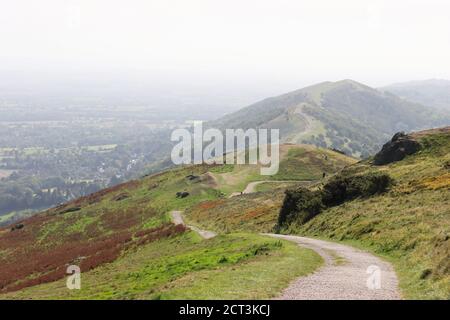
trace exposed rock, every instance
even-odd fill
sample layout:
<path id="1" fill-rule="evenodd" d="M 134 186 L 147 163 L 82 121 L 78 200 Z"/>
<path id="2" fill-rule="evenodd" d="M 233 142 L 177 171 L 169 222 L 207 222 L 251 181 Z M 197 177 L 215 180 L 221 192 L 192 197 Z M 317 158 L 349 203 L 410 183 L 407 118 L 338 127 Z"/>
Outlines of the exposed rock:
<path id="1" fill-rule="evenodd" d="M 377 153 L 374 158 L 374 165 L 383 165 L 402 160 L 408 155 L 414 154 L 422 148 L 419 143 L 411 137 L 407 135 L 403 132 L 397 132 L 393 137 L 390 142 L 384 144 L 380 152 Z"/>
<path id="2" fill-rule="evenodd" d="M 17 224 L 11 228 L 11 232 L 13 231 L 22 229 L 24 226 L 23 224 Z"/>
<path id="3" fill-rule="evenodd" d="M 176 195 L 177 198 L 184 198 L 188 196 L 189 196 L 189 192 L 184 191 L 182 192 L 177 192 Z"/>

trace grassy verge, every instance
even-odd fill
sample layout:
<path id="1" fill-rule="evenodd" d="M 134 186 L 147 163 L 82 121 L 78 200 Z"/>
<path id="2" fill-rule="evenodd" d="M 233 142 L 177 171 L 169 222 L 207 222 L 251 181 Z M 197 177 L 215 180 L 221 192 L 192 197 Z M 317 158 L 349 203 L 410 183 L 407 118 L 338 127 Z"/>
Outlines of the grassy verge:
<path id="1" fill-rule="evenodd" d="M 394 193 L 369 199 L 352 201 L 340 206 L 326 210 L 304 225 L 291 225 L 289 232 L 308 236 L 319 237 L 347 243 L 357 246 L 381 256 L 392 262 L 399 277 L 400 285 L 404 297 L 410 299 L 450 299 L 449 251 L 450 245 L 448 238 L 448 224 L 450 197 L 447 190 L 440 189 L 406 194 L 400 199 Z"/>
<path id="2" fill-rule="evenodd" d="M 0 299 L 171 299 L 175 298 L 198 299 L 252 298 L 259 299 L 272 297 L 281 291 L 293 278 L 313 272 L 322 262 L 321 258 L 313 251 L 301 248 L 288 242 L 252 234 L 232 234 L 219 236 L 203 242 L 193 231 L 170 239 L 160 240 L 124 253 L 122 257 L 111 263 L 99 267 L 81 275 L 82 290 L 68 290 L 65 285 L 65 279 L 24 289 L 20 291 L 1 295 Z"/>
<path id="3" fill-rule="evenodd" d="M 412 265 L 408 258 L 407 254 L 398 252 L 396 253 L 384 253 L 371 243 L 366 241 L 354 240 L 349 239 L 339 240 L 332 238 L 321 236 L 313 236 L 306 234 L 295 232 L 290 232 L 288 233 L 303 236 L 308 236 L 316 239 L 334 242 L 351 246 L 371 253 L 392 264 L 399 280 L 399 285 L 401 293 L 403 299 L 418 300 L 441 299 L 450 299 L 448 292 L 450 285 L 447 279 L 439 283 L 425 279 L 421 279 L 421 275 L 423 274 L 423 264 Z M 346 263 L 346 260 L 340 257 L 333 257 L 335 265 L 341 265 Z"/>
<path id="4" fill-rule="evenodd" d="M 229 265 L 223 268 L 210 270 L 206 270 L 186 275 L 170 284 L 165 292 L 161 294 L 160 299 L 267 299 L 275 297 L 297 277 L 304 276 L 312 272 L 323 263 L 322 258 L 310 249 L 301 248 L 295 244 L 285 241 L 280 241 L 281 246 L 279 250 L 265 253 L 243 263 L 238 266 Z M 256 238 L 261 236 L 251 235 Z"/>

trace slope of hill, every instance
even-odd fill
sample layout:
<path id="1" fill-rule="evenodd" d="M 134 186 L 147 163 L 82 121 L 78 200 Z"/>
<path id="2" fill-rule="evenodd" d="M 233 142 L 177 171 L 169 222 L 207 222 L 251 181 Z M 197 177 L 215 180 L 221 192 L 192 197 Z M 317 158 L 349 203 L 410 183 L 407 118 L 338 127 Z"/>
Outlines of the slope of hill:
<path id="1" fill-rule="evenodd" d="M 450 111 L 450 81 L 445 80 L 429 79 L 431 80 L 415 81 L 393 84 L 379 89 L 388 91 L 410 101 L 416 102 L 429 107 L 433 107 L 442 110 Z"/>
<path id="2" fill-rule="evenodd" d="M 302 188 L 292 190 L 285 200 L 284 205 L 285 211 L 279 221 L 281 229 L 286 232 L 345 241 L 371 250 L 392 260 L 400 277 L 400 284 L 406 298 L 450 298 L 450 141 L 450 127 L 441 129 L 429 130 L 395 138 L 383 148 L 383 152 L 399 152 L 401 157 L 387 157 L 397 160 L 384 165 L 374 165 L 371 159 L 348 167 L 339 174 L 322 183 L 320 188 L 310 188 L 309 192 Z M 419 149 L 408 155 L 404 154 L 405 139 L 419 144 Z M 372 187 L 369 180 L 377 176 L 392 179 L 392 183 L 384 190 L 379 179 Z M 289 199 L 297 204 L 288 206 Z"/>
<path id="3" fill-rule="evenodd" d="M 231 194 L 242 191 L 243 185 L 262 177 L 251 173 L 259 168 L 247 166 L 214 166 L 198 165 L 178 168 L 98 192 L 44 212 L 10 227 L 0 229 L 0 294 L 0 298 L 116 298 L 268 298 L 274 296 L 295 277 L 309 273 L 321 264 L 321 258 L 310 250 L 299 248 L 290 243 L 247 233 L 223 234 L 205 241 L 184 226 L 171 223 L 170 211 L 175 210 L 186 210 L 208 201 L 226 201 Z M 354 162 L 354 160 L 332 151 L 315 149 L 310 146 L 282 146 L 281 172 L 294 178 L 314 180 L 322 177 L 323 172 L 331 174 Z M 82 272 L 83 289 L 70 291 L 65 286 L 66 267 L 73 264 L 80 265 Z M 209 280 L 203 292 L 197 292 L 193 282 L 187 279 Z M 304 172 L 291 165 L 297 162 L 305 166 Z M 238 282 L 246 284 L 235 291 Z M 177 192 L 184 192 L 187 196 L 176 196 Z M 177 290 L 177 286 L 184 286 L 182 292 Z M 269 196 L 274 193 L 270 190 L 265 192 Z M 300 259 L 301 263 L 291 263 Z M 249 274 L 257 275 L 249 279 Z"/>
<path id="4" fill-rule="evenodd" d="M 399 277 L 403 298 L 435 298 L 448 299 L 450 295 L 450 127 L 397 136 L 383 148 L 383 153 L 399 153 L 387 157 L 389 163 L 375 166 L 373 158 L 358 162 L 339 153 L 307 146 L 282 145 L 281 177 L 293 177 L 287 180 L 281 179 L 264 180 L 256 174 L 257 169 L 246 166 L 194 166 L 182 167 L 113 188 L 50 210 L 23 222 L 23 226 L 12 231 L 8 228 L 0 229 L 1 298 L 96 298 L 100 299 L 151 298 L 163 299 L 180 298 L 268 298 L 276 296 L 293 278 L 310 273 L 322 263 L 321 258 L 309 250 L 299 248 L 292 244 L 261 236 L 254 233 L 279 231 L 342 242 L 371 251 L 392 262 Z M 218 232 L 218 236 L 208 240 L 201 239 L 195 232 L 171 223 L 169 213 L 173 210 L 184 210 L 188 224 Z M 64 272 L 68 263 L 82 266 L 83 289 L 71 291 L 65 287 Z M 248 194 L 239 194 L 256 180 L 259 184 Z M 290 195 L 295 197 L 294 206 L 285 204 Z M 187 197 L 175 197 L 179 191 L 190 193 Z M 420 147 L 411 149 L 404 147 L 413 143 Z M 336 257 L 336 264 L 345 262 Z M 280 213 L 289 218 L 282 220 Z"/>
<path id="5" fill-rule="evenodd" d="M 187 210 L 187 217 L 191 222 L 219 231 L 234 231 L 273 232 L 276 223 L 279 232 L 327 239 L 347 243 L 373 252 L 392 262 L 399 277 L 403 298 L 431 298 L 450 299 L 450 127 L 412 133 L 406 136 L 398 135 L 379 154 L 392 162 L 382 165 L 375 165 L 373 158 L 347 166 L 339 173 L 311 183 L 291 185 L 285 195 L 286 186 L 276 187 L 270 193 L 258 192 L 228 199 L 224 201 L 216 200 L 204 202 Z M 280 210 L 283 206 L 289 209 L 282 214 L 289 218 L 280 220 Z M 419 148 L 404 148 L 418 142 Z M 393 158 L 391 152 L 398 153 Z M 412 143 L 404 143 L 405 139 Z"/>
<path id="6" fill-rule="evenodd" d="M 342 150 L 349 154 L 365 157 L 376 152 L 384 141 L 395 132 L 403 130 L 407 131 L 450 124 L 450 115 L 440 116 L 432 111 L 418 104 L 406 101 L 392 94 L 382 92 L 351 80 L 345 80 L 336 82 L 325 82 L 276 97 L 267 99 L 240 110 L 210 123 L 212 127 L 227 128 L 278 128 L 283 142 L 306 143 L 324 147 L 330 147 Z"/>

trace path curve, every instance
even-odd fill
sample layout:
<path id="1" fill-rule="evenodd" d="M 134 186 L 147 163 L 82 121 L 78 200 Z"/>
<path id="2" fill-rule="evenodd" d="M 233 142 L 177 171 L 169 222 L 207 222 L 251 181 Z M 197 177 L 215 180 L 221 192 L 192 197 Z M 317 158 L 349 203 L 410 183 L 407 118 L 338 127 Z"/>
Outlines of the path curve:
<path id="1" fill-rule="evenodd" d="M 198 228 L 198 227 L 187 225 L 185 223 L 182 216 L 182 211 L 172 211 L 171 214 L 172 222 L 176 225 L 183 225 L 196 232 L 203 238 L 205 239 L 209 239 L 215 237 L 217 234 L 211 231 L 203 230 Z"/>
<path id="2" fill-rule="evenodd" d="M 324 258 L 325 265 L 311 275 L 294 280 L 282 293 L 277 299 L 288 300 L 308 300 L 312 299 L 327 300 L 340 300 L 344 299 L 367 300 L 382 300 L 401 299 L 398 287 L 398 280 L 394 271 L 390 264 L 371 254 L 348 246 L 331 242 L 304 237 L 272 234 L 263 234 L 265 235 L 291 241 L 315 251 Z M 381 287 L 376 289 L 376 283 L 377 272 L 379 276 Z M 372 289 L 369 289 L 368 283 L 371 284 Z"/>
<path id="3" fill-rule="evenodd" d="M 245 189 L 241 192 L 233 192 L 229 197 L 229 198 L 240 195 L 245 194 L 249 194 L 254 193 L 256 192 L 255 188 L 260 184 L 267 183 L 310 183 L 313 181 L 305 180 L 279 180 L 281 181 L 275 180 L 264 180 L 260 181 L 255 181 L 248 183 Z"/>

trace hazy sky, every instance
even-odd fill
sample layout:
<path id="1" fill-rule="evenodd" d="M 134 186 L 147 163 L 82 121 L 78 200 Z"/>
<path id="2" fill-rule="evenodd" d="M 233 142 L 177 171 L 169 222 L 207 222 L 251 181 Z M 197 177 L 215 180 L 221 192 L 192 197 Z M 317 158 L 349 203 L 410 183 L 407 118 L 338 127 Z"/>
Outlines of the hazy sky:
<path id="1" fill-rule="evenodd" d="M 450 78 L 450 1 L 446 0 L 379 0 L 329 0 L 86 0 L 0 0 L 0 73 L 32 77 L 49 76 L 62 77 L 73 74 L 106 75 L 112 73 L 158 79 L 163 83 L 173 81 L 192 84 L 241 86 L 245 88 L 268 87 L 283 91 L 326 80 L 351 78 L 376 87 L 398 81 L 432 78 Z"/>

